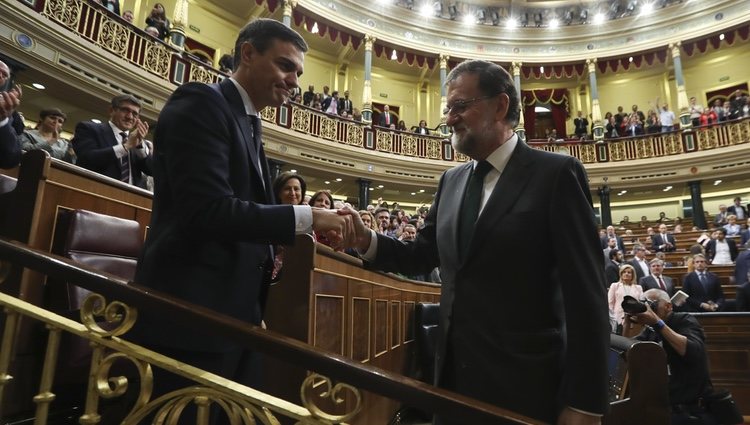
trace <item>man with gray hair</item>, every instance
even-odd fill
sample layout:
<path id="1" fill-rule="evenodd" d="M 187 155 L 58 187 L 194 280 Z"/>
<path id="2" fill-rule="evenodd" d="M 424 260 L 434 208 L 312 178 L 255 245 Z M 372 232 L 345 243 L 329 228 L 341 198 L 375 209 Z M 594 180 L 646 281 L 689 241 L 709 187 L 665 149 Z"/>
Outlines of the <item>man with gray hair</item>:
<path id="1" fill-rule="evenodd" d="M 357 236 L 356 246 L 368 267 L 407 274 L 427 273 L 440 265 L 442 283 L 436 385 L 522 414 L 550 424 L 598 424 L 607 406 L 607 353 L 609 345 L 609 331 L 600 243 L 598 237 L 585 170 L 577 159 L 530 148 L 513 133 L 520 116 L 519 95 L 510 76 L 502 67 L 487 61 L 465 61 L 453 69 L 447 78 L 446 124 L 453 128 L 452 146 L 473 160 L 444 172 L 424 224 L 413 241 L 401 241 L 366 229 L 356 211 L 348 211 L 354 219 Z M 547 248 L 545 261 L 538 261 L 539 246 Z M 498 259 L 509 266 L 499 271 Z"/>
<path id="2" fill-rule="evenodd" d="M 6 84 L 10 77 L 10 69 L 4 62 L 0 61 L 0 168 L 12 168 L 18 165 L 20 161 L 21 153 L 20 145 L 18 141 L 18 135 L 14 127 L 17 114 L 16 110 L 20 104 L 22 92 L 19 85 L 7 91 L 3 91 Z"/>
<path id="3" fill-rule="evenodd" d="M 639 282 L 644 292 L 650 289 L 660 289 L 668 293 L 670 297 L 674 295 L 675 289 L 672 278 L 663 274 L 664 265 L 664 261 L 657 258 L 650 261 L 650 275 L 642 277 Z"/>

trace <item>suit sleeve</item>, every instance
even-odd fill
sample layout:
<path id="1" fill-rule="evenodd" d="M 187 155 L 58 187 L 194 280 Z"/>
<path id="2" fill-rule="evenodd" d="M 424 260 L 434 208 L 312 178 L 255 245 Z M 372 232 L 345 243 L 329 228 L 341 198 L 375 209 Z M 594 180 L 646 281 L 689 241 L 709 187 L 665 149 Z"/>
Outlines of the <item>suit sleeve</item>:
<path id="1" fill-rule="evenodd" d="M 694 273 L 690 273 L 685 279 L 683 285 L 683 291 L 689 295 L 691 295 L 687 298 L 686 302 L 692 311 L 702 311 L 700 307 L 700 302 L 693 296 L 695 291 L 694 286 L 698 284 L 698 280 Z"/>
<path id="2" fill-rule="evenodd" d="M 248 241 L 262 243 L 292 243 L 295 235 L 295 217 L 293 207 L 288 205 L 267 205 L 251 201 L 240 196 L 238 188 L 243 187 L 245 192 L 262 191 L 264 183 L 251 172 L 248 157 L 235 120 L 223 97 L 206 85 L 191 84 L 180 88 L 162 111 L 156 133 L 154 150 L 155 160 L 163 164 L 167 176 L 156 176 L 167 180 L 169 190 L 180 225 L 198 234 L 209 234 L 214 238 L 230 241 Z M 250 181 L 239 181 L 238 176 L 250 175 Z M 195 111 L 201 111 L 198 117 Z"/>
<path id="3" fill-rule="evenodd" d="M 583 411 L 603 414 L 607 408 L 607 357 L 610 333 L 607 303 L 607 296 L 601 285 L 603 271 L 599 265 L 601 261 L 601 253 L 586 174 L 582 164 L 573 158 L 569 158 L 554 180 L 551 203 L 550 228 L 555 229 L 559 232 L 552 241 L 552 254 L 557 262 L 565 312 L 567 343 L 563 366 L 562 400 L 563 404 Z"/>
<path id="4" fill-rule="evenodd" d="M 100 137 L 95 128 L 86 122 L 79 122 L 76 127 L 74 136 L 72 140 L 73 147 L 78 159 L 77 165 L 93 171 L 101 172 L 107 168 L 109 164 L 118 159 L 112 146 L 101 146 Z"/>
<path id="5" fill-rule="evenodd" d="M 11 168 L 15 167 L 19 164 L 21 156 L 21 151 L 18 139 L 18 137 L 10 123 L 0 127 L 0 168 Z"/>

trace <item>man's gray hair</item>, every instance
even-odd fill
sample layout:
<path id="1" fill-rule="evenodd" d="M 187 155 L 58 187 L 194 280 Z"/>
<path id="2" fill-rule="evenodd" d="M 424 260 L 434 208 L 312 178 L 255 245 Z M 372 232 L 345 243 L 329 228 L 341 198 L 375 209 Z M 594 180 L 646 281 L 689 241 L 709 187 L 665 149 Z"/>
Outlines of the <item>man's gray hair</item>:
<path id="1" fill-rule="evenodd" d="M 520 117 L 520 98 L 512 77 L 505 69 L 494 63 L 480 60 L 469 60 L 461 63 L 452 70 L 448 75 L 446 81 L 446 85 L 454 81 L 461 75 L 465 73 L 474 74 L 478 76 L 479 84 L 479 89 L 484 96 L 494 96 L 503 93 L 507 94 L 509 98 L 508 110 L 505 121 L 514 128 L 518 124 Z"/>
<path id="2" fill-rule="evenodd" d="M 660 301 L 664 301 L 668 303 L 671 303 L 671 299 L 667 292 L 661 289 L 654 288 L 648 290 L 644 292 L 644 297 L 650 300 L 650 296 L 654 296 Z"/>
<path id="3" fill-rule="evenodd" d="M 655 259 L 651 260 L 649 264 L 652 265 L 664 265 L 664 261 L 658 258 L 653 258 Z"/>

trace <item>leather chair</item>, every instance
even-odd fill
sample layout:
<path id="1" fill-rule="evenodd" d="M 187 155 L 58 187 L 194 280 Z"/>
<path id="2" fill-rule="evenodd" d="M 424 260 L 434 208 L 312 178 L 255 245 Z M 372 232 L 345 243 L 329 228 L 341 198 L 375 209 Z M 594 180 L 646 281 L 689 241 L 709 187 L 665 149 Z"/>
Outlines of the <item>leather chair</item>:
<path id="1" fill-rule="evenodd" d="M 415 335 L 417 356 L 418 374 L 419 379 L 430 384 L 434 384 L 435 358 L 438 337 L 439 311 L 440 303 L 417 303 L 415 313 L 415 322 L 416 330 Z"/>

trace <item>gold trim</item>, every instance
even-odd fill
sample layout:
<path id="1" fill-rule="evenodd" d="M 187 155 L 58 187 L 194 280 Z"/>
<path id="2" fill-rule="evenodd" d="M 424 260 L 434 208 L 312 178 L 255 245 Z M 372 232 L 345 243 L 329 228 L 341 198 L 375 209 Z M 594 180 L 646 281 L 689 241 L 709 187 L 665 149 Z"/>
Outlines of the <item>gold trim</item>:
<path id="1" fill-rule="evenodd" d="M 338 383 L 333 386 L 330 379 L 321 375 L 313 373 L 308 376 L 303 382 L 300 389 L 300 394 L 303 406 L 307 408 L 314 417 L 326 423 L 340 423 L 345 422 L 351 419 L 361 410 L 362 404 L 362 398 L 359 390 L 350 385 L 343 383 Z M 350 411 L 340 415 L 336 415 L 325 412 L 316 405 L 314 399 L 310 398 L 308 395 L 315 381 L 323 379 L 315 385 L 325 384 L 325 389 L 317 397 L 324 399 L 330 399 L 334 405 L 344 405 L 347 399 L 342 396 L 346 393 L 351 393 L 354 397 L 354 407 Z"/>
<path id="2" fill-rule="evenodd" d="M 374 301 L 374 318 L 373 323 L 374 333 L 373 340 L 374 338 L 373 349 L 374 351 L 375 349 L 374 358 L 376 358 L 388 352 L 389 350 L 390 341 L 388 340 L 390 335 L 389 330 L 388 324 L 389 316 L 389 300 L 385 299 L 377 299 L 377 297 Z M 378 303 L 385 303 L 385 344 L 385 350 L 378 352 L 378 307 Z"/>

